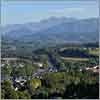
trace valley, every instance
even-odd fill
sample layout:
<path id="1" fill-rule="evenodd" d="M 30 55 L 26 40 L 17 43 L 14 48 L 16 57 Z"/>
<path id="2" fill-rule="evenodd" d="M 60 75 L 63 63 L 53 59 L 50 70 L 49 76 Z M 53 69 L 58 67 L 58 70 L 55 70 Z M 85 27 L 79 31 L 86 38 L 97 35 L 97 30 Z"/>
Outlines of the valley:
<path id="1" fill-rule="evenodd" d="M 99 31 L 97 25 L 98 27 L 98 18 L 84 19 L 78 20 L 80 19 L 60 18 L 56 18 L 52 17 L 46 20 L 43 20 L 37 23 L 31 23 L 11 25 L 2 28 L 1 41 L 1 84 L 2 98 L 13 99 L 11 98 L 18 99 L 60 99 L 58 98 L 65 99 L 83 99 L 83 98 L 87 99 L 91 99 L 91 98 L 95 99 L 99 98 L 99 49 L 100 51 L 99 44 Z"/>

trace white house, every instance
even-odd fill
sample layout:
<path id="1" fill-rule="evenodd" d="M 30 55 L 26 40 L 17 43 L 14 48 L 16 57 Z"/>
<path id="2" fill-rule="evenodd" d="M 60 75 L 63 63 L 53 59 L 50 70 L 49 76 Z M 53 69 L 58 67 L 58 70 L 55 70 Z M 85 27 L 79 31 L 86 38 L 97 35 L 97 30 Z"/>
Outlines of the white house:
<path id="1" fill-rule="evenodd" d="M 99 69 L 99 66 L 95 66 L 92 68 L 96 69 Z"/>
<path id="2" fill-rule="evenodd" d="M 43 64 L 39 62 L 37 62 L 33 63 L 40 67 L 43 67 Z"/>
<path id="3" fill-rule="evenodd" d="M 20 67 L 24 67 L 24 64 L 19 64 Z"/>

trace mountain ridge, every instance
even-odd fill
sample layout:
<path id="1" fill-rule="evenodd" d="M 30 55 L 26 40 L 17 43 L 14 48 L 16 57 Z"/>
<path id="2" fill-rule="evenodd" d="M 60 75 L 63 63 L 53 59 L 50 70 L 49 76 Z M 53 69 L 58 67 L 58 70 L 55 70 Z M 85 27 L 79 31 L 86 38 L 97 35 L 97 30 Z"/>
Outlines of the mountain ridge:
<path id="1" fill-rule="evenodd" d="M 28 23 L 19 25 L 15 26 L 17 25 L 12 25 L 11 28 L 7 27 L 9 28 L 5 27 L 4 30 L 5 34 L 3 34 L 3 37 L 9 38 L 13 40 L 23 41 L 28 42 L 32 41 L 33 43 L 38 41 L 43 42 L 44 42 L 44 41 L 48 43 L 48 42 L 51 43 L 51 42 L 55 43 L 55 41 L 57 42 L 62 41 L 60 42 L 77 41 L 81 42 L 92 41 L 96 41 L 94 40 L 98 41 L 99 32 L 98 25 L 99 27 L 99 22 L 98 20 L 100 19 L 96 18 L 83 19 L 67 18 L 65 17 L 61 18 L 51 17 L 48 19 L 41 20 L 39 23 Z"/>

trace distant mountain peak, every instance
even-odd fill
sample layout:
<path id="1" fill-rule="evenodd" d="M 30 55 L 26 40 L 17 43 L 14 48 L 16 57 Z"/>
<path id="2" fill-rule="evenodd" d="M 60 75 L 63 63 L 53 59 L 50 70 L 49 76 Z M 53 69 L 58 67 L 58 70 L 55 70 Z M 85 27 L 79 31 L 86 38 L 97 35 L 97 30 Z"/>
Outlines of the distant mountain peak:
<path id="1" fill-rule="evenodd" d="M 64 41 L 77 41 L 81 39 L 82 41 L 84 40 L 88 41 L 86 40 L 91 40 L 95 41 L 96 39 L 98 40 L 99 31 L 98 27 L 99 29 L 99 19 L 97 18 L 81 19 L 70 18 L 64 17 L 58 17 L 52 16 L 47 19 L 39 21 L 41 22 L 35 23 L 18 24 L 7 26 L 8 27 L 3 27 L 2 32 L 2 33 L 6 33 L 3 35 L 7 35 L 5 36 L 15 38 L 17 39 L 17 36 L 19 39 L 19 37 L 23 39 L 24 38 L 30 38 L 37 41 L 37 40 L 41 39 L 45 40 L 46 39 L 50 40 L 54 39 L 53 41 L 57 40 Z M 79 37 L 82 36 L 81 38 Z"/>

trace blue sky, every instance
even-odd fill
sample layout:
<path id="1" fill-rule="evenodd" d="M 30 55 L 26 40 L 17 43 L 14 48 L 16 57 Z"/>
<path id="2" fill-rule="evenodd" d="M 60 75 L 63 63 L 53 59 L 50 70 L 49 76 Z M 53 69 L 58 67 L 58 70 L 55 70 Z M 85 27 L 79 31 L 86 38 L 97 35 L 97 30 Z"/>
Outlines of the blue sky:
<path id="1" fill-rule="evenodd" d="M 29 22 L 36 22 L 41 20 L 42 19 L 46 19 L 51 16 L 62 17 L 62 16 L 66 17 L 83 18 L 98 17 L 99 15 L 99 11 L 98 2 L 96 1 L 62 1 L 64 2 L 58 1 L 37 1 L 39 2 L 33 1 L 35 2 L 27 1 L 13 1 L 15 2 L 11 1 L 4 1 L 6 2 L 2 2 L 1 11 L 1 21 L 2 25 L 11 24 L 17 24 Z"/>

